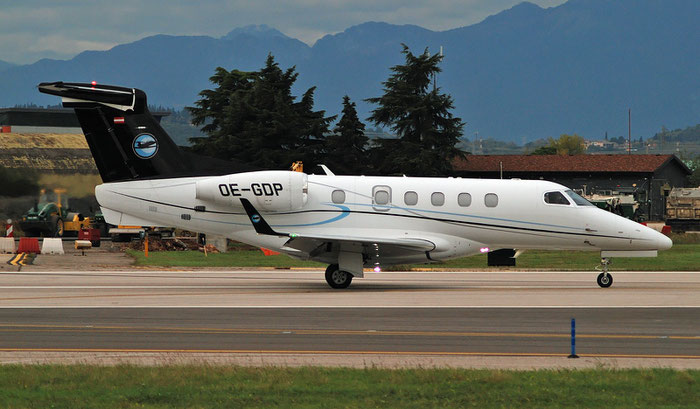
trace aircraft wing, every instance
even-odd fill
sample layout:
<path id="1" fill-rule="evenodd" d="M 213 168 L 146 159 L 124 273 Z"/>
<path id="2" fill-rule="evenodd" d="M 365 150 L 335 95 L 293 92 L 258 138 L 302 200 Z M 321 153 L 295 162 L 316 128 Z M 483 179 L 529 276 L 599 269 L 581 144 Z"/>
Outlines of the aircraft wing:
<path id="1" fill-rule="evenodd" d="M 390 237 L 377 237 L 346 235 L 312 234 L 301 234 L 275 231 L 257 211 L 247 199 L 241 197 L 242 204 L 257 233 L 282 237 L 290 237 L 284 246 L 307 254 L 312 257 L 329 250 L 329 246 L 335 243 L 345 246 L 363 246 L 378 253 L 380 252 L 388 256 L 396 256 L 408 254 L 419 254 L 423 256 L 436 248 L 436 243 L 428 239 L 420 238 Z"/>
<path id="2" fill-rule="evenodd" d="M 359 243 L 365 245 L 389 246 L 393 248 L 423 252 L 435 250 L 436 245 L 429 240 L 424 239 L 404 238 L 386 238 L 368 237 L 344 235 L 300 235 L 294 234 L 284 246 L 304 251 L 304 249 L 309 247 L 309 244 L 331 243 L 335 242 L 340 243 Z"/>

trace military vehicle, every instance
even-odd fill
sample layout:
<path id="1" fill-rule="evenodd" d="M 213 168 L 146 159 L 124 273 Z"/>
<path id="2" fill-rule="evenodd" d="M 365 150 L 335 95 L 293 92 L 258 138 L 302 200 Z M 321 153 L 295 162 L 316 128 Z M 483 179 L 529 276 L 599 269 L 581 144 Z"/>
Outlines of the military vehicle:
<path id="1" fill-rule="evenodd" d="M 666 224 L 671 227 L 672 231 L 678 233 L 689 231 L 700 231 L 700 188 L 673 188 L 667 197 L 666 206 Z"/>

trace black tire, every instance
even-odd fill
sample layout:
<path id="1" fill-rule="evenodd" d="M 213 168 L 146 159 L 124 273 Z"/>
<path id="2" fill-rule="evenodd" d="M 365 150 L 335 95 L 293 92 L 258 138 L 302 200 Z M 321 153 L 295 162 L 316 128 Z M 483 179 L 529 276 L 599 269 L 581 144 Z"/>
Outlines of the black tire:
<path id="1" fill-rule="evenodd" d="M 54 237 L 62 237 L 64 234 L 64 226 L 63 221 L 60 217 L 54 216 L 53 217 L 52 224 L 53 230 L 51 236 Z"/>
<path id="2" fill-rule="evenodd" d="M 330 287 L 337 289 L 342 289 L 346 288 L 350 285 L 352 281 L 353 275 L 348 272 L 340 270 L 338 264 L 330 264 L 326 270 L 325 275 L 326 280 Z"/>
<path id="3" fill-rule="evenodd" d="M 604 273 L 600 273 L 597 278 L 597 282 L 599 286 L 603 288 L 607 288 L 611 286 L 613 282 L 613 278 L 611 274 L 609 272 L 607 275 Z"/>

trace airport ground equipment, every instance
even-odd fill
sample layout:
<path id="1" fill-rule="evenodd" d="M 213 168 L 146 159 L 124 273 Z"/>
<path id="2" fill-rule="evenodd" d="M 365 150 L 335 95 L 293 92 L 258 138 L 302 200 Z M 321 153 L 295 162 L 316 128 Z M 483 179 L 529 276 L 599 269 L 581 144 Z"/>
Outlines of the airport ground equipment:
<path id="1" fill-rule="evenodd" d="M 91 219 L 90 228 L 98 229 L 99 231 L 100 237 L 106 237 L 109 235 L 109 231 L 110 225 L 107 224 L 104 218 L 104 215 L 100 212 L 96 212 Z"/>
<path id="2" fill-rule="evenodd" d="M 174 236 L 174 228 L 154 227 L 149 227 L 133 225 L 118 225 L 108 229 L 109 236 L 111 237 L 113 242 L 129 242 L 138 239 L 142 239 L 147 233 L 150 237 L 155 238 L 170 237 Z"/>
<path id="3" fill-rule="evenodd" d="M 88 240 L 75 240 L 74 245 L 75 249 L 81 251 L 81 255 L 85 256 L 85 251 L 91 249 L 92 247 L 92 243 Z"/>
<path id="4" fill-rule="evenodd" d="M 667 198 L 666 205 L 666 225 L 670 226 L 672 231 L 679 233 L 690 231 L 700 231 L 700 188 L 673 188 Z"/>
<path id="5" fill-rule="evenodd" d="M 39 200 L 35 204 L 22 218 L 20 222 L 20 226 L 26 236 L 37 237 L 41 236 L 50 237 L 77 236 L 80 229 L 89 227 L 91 222 L 89 217 L 86 217 L 79 213 L 69 211 L 66 198 L 61 195 L 67 191 L 64 189 L 54 189 L 52 193 L 42 190 Z"/>
<path id="6" fill-rule="evenodd" d="M 81 229 L 78 235 L 78 240 L 85 240 L 90 241 L 93 247 L 100 247 L 101 243 L 101 239 L 100 230 L 95 228 L 89 228 L 85 229 Z"/>

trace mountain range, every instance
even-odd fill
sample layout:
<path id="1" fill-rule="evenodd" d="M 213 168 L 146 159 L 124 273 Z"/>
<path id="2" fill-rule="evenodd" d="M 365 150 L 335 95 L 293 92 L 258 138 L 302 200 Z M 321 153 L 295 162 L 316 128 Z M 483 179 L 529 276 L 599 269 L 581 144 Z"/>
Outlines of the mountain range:
<path id="1" fill-rule="evenodd" d="M 633 137 L 649 137 L 663 127 L 678 128 L 700 123 L 700 0 L 570 0 L 559 6 L 545 9 L 531 3 L 522 3 L 473 25 L 437 32 L 417 26 L 369 22 L 321 38 L 312 47 L 265 25 L 236 28 L 224 37 L 155 35 L 105 51 L 86 51 L 69 60 L 44 59 L 30 65 L 6 66 L 0 62 L 0 106 L 31 103 L 44 105 L 58 102 L 36 92 L 36 84 L 43 81 L 90 81 L 136 87 L 147 91 L 151 104 L 180 108 L 194 104 L 200 91 L 211 86 L 208 80 L 218 65 L 229 69 L 258 70 L 270 52 L 283 69 L 294 65 L 300 74 L 294 89 L 297 96 L 309 87 L 316 86 L 315 107 L 333 115 L 340 113 L 343 94 L 357 102 L 360 118 L 366 118 L 373 107 L 362 100 L 382 95 L 382 83 L 390 74 L 390 67 L 404 62 L 400 44 L 407 44 L 414 53 L 444 51 L 443 72 L 436 77 L 437 86 L 455 98 L 454 114 L 466 121 L 465 136 L 520 142 L 572 132 L 593 140 L 627 134 L 627 112 L 631 108 Z"/>
<path id="2" fill-rule="evenodd" d="M 4 61 L 0 60 L 0 73 L 5 70 L 15 66 L 17 65 Z"/>

